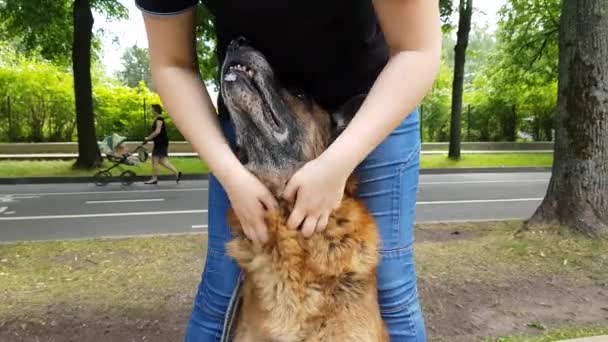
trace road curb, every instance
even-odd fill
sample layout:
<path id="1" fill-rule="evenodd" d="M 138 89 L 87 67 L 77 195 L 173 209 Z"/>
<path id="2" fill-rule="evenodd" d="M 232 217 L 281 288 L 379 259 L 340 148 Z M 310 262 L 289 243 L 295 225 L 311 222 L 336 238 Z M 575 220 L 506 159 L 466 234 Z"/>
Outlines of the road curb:
<path id="1" fill-rule="evenodd" d="M 7 178 L 0 178 L 0 185 L 13 185 L 36 184 L 55 184 L 78 183 L 93 183 L 93 176 L 88 177 L 39 177 Z M 200 174 L 198 175 L 182 175 L 182 180 L 208 180 L 208 174 Z M 161 175 L 163 176 L 159 176 L 159 181 L 175 181 L 175 176 Z M 148 180 L 151 176 L 148 175 L 144 176 L 135 176 L 135 182 L 143 182 Z M 120 183 L 120 178 L 118 177 L 112 177 L 110 183 Z"/>
<path id="2" fill-rule="evenodd" d="M 421 169 L 420 174 L 424 175 L 449 174 L 486 173 L 520 173 L 525 172 L 529 173 L 536 172 L 551 172 L 551 167 L 496 167 L 494 168 L 437 168 Z M 55 184 L 78 183 L 92 183 L 94 178 L 90 177 L 17 177 L 0 178 L 0 185 L 13 185 L 36 184 Z M 208 180 L 208 174 L 199 174 L 195 175 L 191 174 L 182 176 L 182 180 Z M 174 176 L 166 175 L 159 176 L 159 181 L 174 181 Z M 142 182 L 149 179 L 149 175 L 144 176 L 135 176 L 135 182 Z M 111 183 L 120 182 L 119 177 L 112 177 Z"/>

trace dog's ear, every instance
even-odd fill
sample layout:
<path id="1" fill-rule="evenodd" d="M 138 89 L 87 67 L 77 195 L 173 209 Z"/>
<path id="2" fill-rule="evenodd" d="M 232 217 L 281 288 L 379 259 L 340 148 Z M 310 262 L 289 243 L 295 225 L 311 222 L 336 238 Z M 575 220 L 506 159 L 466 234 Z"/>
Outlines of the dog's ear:
<path id="1" fill-rule="evenodd" d="M 342 107 L 331 115 L 332 119 L 332 135 L 334 139 L 345 129 L 359 109 L 363 103 L 367 95 L 368 94 L 361 94 L 356 96 L 355 96 L 342 105 Z"/>

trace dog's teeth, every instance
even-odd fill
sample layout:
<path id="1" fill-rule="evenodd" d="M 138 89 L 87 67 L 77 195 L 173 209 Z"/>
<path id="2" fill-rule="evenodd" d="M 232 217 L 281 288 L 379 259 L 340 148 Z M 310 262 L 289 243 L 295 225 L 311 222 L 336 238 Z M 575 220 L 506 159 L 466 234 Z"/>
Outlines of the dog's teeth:
<path id="1" fill-rule="evenodd" d="M 248 70 L 248 71 L 247 73 L 250 78 L 252 78 L 254 76 L 254 72 L 252 70 Z"/>
<path id="2" fill-rule="evenodd" d="M 236 81 L 237 77 L 236 75 L 232 73 L 225 74 L 224 81 L 228 82 L 232 82 Z"/>

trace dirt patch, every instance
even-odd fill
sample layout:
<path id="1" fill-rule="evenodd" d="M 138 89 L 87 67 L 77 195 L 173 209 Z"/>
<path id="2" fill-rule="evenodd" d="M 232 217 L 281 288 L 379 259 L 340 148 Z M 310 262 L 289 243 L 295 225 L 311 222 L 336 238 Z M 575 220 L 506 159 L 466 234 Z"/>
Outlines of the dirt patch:
<path id="1" fill-rule="evenodd" d="M 442 230 L 418 229 L 415 234 L 417 242 L 442 242 L 451 241 L 466 240 L 471 239 L 479 235 L 479 233 L 463 230 L 458 229 Z"/>
<path id="2" fill-rule="evenodd" d="M 565 326 L 584 326 L 593 325 L 608 326 L 608 287 L 600 284 L 580 286 L 560 279 L 544 278 L 522 279 L 502 284 L 468 283 L 457 287 L 426 279 L 421 280 L 419 286 L 429 333 L 431 340 L 457 342 L 481 341 L 485 338 L 521 334 L 532 335 L 540 333 L 546 329 L 554 329 Z"/>
<path id="3" fill-rule="evenodd" d="M 119 317 L 65 308 L 57 313 L 55 309 L 47 314 L 48 320 L 13 320 L 6 322 L 0 322 L 0 341 L 23 342 L 67 342 L 122 341 L 126 342 L 135 341 L 163 341 L 171 342 L 183 340 L 183 334 L 188 317 L 185 307 L 176 312 L 168 312 L 164 314 L 151 317 L 142 316 L 138 317 L 131 317 L 125 316 Z"/>
<path id="4" fill-rule="evenodd" d="M 580 286 L 560 279 L 544 278 L 521 279 L 502 284 L 472 283 L 454 286 L 435 279 L 421 279 L 419 286 L 430 341 L 470 342 L 483 340 L 490 337 L 518 334 L 532 335 L 542 332 L 539 328 L 551 329 L 566 326 L 608 325 L 608 287 L 600 284 Z M 120 316 L 93 311 L 85 307 L 76 308 L 57 306 L 50 308 L 44 318 L 28 318 L 0 321 L 0 341 L 29 342 L 43 342 L 76 341 L 83 342 L 106 341 L 178 341 L 182 339 L 191 308 L 192 295 L 185 295 L 167 299 L 173 305 L 165 311 L 148 313 L 143 312 Z"/>

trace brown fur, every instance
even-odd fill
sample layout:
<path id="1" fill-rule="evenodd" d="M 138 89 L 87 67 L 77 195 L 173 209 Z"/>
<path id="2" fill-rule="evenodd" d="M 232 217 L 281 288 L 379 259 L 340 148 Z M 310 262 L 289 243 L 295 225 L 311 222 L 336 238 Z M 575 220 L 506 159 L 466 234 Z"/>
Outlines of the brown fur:
<path id="1" fill-rule="evenodd" d="M 347 341 L 376 342 L 389 340 L 384 324 L 381 318 L 377 301 L 376 271 L 379 240 L 373 219 L 364 206 L 352 196 L 355 189 L 354 181 L 350 181 L 342 204 L 331 216 L 326 230 L 307 239 L 298 231 L 287 229 L 286 221 L 291 208 L 287 202 L 281 202 L 280 209 L 267 217 L 270 241 L 262 246 L 253 243 L 241 234 L 227 244 L 228 252 L 237 262 L 245 273 L 242 294 L 242 305 L 236 325 L 235 342 L 313 342 Z M 228 216 L 229 224 L 238 235 L 240 223 L 231 210 Z"/>

